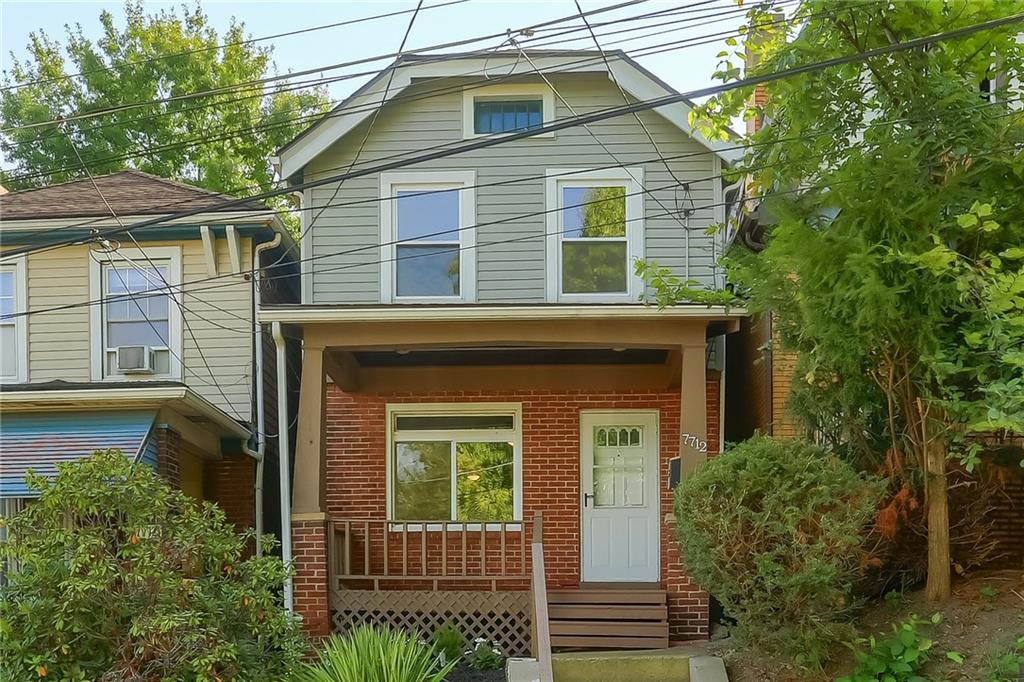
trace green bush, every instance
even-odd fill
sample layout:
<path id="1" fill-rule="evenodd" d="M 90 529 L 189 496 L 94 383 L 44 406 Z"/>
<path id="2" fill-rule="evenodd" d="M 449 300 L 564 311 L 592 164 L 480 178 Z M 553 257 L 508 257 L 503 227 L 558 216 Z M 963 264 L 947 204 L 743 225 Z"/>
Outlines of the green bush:
<path id="1" fill-rule="evenodd" d="M 770 653 L 794 656 L 801 665 L 819 665 L 837 642 L 849 639 L 853 634 L 846 624 L 853 606 L 853 585 L 858 573 L 863 537 L 879 503 L 883 483 L 863 479 L 852 467 L 817 447 L 800 441 L 777 441 L 759 435 L 708 461 L 677 488 L 675 504 L 680 546 L 687 573 L 721 602 L 728 614 L 737 620 L 736 635 Z"/>
<path id="2" fill-rule="evenodd" d="M 910 616 L 907 620 L 892 625 L 891 633 L 857 640 L 849 646 L 854 652 L 856 665 L 852 676 L 838 678 L 836 682 L 927 682 L 928 679 L 917 674 L 929 659 L 933 642 L 921 634 L 920 627 L 938 623 L 941 619 L 939 614 L 935 614 L 930 621 L 920 619 L 916 616 Z"/>
<path id="3" fill-rule="evenodd" d="M 284 679 L 298 667 L 305 646 L 296 621 L 279 606 L 279 594 L 287 574 L 281 562 L 274 557 L 244 558 L 248 535 L 238 536 L 215 505 L 195 501 L 167 485 L 146 466 L 132 463 L 118 450 L 97 453 L 81 462 L 61 465 L 53 483 L 30 474 L 29 485 L 40 497 L 20 514 L 6 521 L 10 542 L 0 547 L 0 558 L 14 559 L 21 567 L 0 590 L 0 680 L 123 680 L 210 681 Z"/>
<path id="4" fill-rule="evenodd" d="M 326 641 L 316 663 L 306 664 L 296 677 L 296 682 L 442 682 L 458 661 L 442 662 L 432 647 L 403 632 L 370 626 L 361 626 L 343 637 L 335 636 Z"/>
<path id="5" fill-rule="evenodd" d="M 478 670 L 495 670 L 503 668 L 505 664 L 506 657 L 501 649 L 484 638 L 477 638 L 474 642 L 473 647 L 466 652 L 465 659 L 466 663 L 471 667 Z"/>
<path id="6" fill-rule="evenodd" d="M 432 641 L 434 650 L 442 656 L 443 662 L 457 661 L 461 659 L 465 648 L 466 642 L 465 638 L 461 631 L 454 625 L 448 624 L 437 629 L 433 634 Z"/>

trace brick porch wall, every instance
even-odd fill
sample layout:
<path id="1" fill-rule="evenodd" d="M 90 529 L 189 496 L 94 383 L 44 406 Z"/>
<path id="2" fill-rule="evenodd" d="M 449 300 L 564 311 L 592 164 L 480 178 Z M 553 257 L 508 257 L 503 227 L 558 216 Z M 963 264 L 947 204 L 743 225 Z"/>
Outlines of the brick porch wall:
<path id="1" fill-rule="evenodd" d="M 662 585 L 669 593 L 669 615 L 672 640 L 699 639 L 708 635 L 708 595 L 685 576 L 674 538 L 675 526 L 664 522 L 672 510 L 672 493 L 667 487 L 668 460 L 679 453 L 679 391 L 452 391 L 426 393 L 348 394 L 330 385 L 327 396 L 327 498 L 329 515 L 338 518 L 386 518 L 385 410 L 388 403 L 509 402 L 522 404 L 523 466 L 523 518 L 531 518 L 537 510 L 543 512 L 546 567 L 549 587 L 576 587 L 580 582 L 579 455 L 579 413 L 588 409 L 657 409 L 660 414 L 661 565 Z M 294 523 L 297 544 L 301 536 L 304 550 L 312 553 L 300 558 L 297 545 L 296 609 L 305 615 L 307 632 L 320 635 L 325 616 L 320 607 L 326 598 L 325 579 L 316 576 L 326 569 L 326 562 L 313 555 L 323 541 L 323 528 L 310 529 L 309 522 Z M 719 382 L 717 373 L 708 372 L 708 455 L 718 451 Z"/>
<path id="2" fill-rule="evenodd" d="M 154 436 L 156 443 L 156 473 L 162 477 L 173 487 L 179 488 L 181 484 L 180 471 L 180 453 L 182 445 L 180 433 L 173 428 L 161 426 L 155 429 Z"/>
<path id="3" fill-rule="evenodd" d="M 255 527 L 255 460 L 247 456 L 238 456 L 216 460 L 207 460 L 204 465 L 204 498 L 217 504 L 224 512 L 228 521 L 234 525 L 238 532 Z"/>

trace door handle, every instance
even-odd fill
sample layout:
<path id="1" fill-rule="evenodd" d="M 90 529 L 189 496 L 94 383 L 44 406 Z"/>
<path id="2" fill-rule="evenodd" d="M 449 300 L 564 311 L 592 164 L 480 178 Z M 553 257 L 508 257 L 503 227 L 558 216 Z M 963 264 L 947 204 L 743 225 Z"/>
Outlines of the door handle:
<path id="1" fill-rule="evenodd" d="M 584 502 L 584 507 L 590 506 L 589 505 L 590 501 L 594 499 L 594 494 L 592 493 L 585 493 L 583 494 Z"/>

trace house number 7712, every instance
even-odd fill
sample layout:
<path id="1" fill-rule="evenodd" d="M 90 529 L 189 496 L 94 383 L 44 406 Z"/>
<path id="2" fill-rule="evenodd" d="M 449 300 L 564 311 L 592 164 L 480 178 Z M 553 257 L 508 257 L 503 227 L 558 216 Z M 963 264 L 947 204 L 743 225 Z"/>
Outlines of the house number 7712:
<path id="1" fill-rule="evenodd" d="M 685 433 L 681 435 L 683 442 L 693 447 L 702 453 L 706 454 L 707 452 L 708 445 L 707 441 L 703 441 L 691 434 Z"/>

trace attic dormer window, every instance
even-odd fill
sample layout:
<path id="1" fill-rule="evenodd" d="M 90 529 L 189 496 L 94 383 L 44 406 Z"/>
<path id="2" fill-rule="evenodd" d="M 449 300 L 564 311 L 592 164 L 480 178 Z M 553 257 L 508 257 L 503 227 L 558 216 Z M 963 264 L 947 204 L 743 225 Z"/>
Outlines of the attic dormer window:
<path id="1" fill-rule="evenodd" d="M 498 135 L 538 129 L 554 120 L 554 96 L 550 87 L 543 83 L 533 84 L 505 84 L 480 87 L 467 87 L 464 91 L 464 138 L 481 136 Z M 554 132 L 537 133 L 536 137 L 551 138 Z"/>
<path id="2" fill-rule="evenodd" d="M 474 133 L 480 135 L 499 133 L 504 133 L 537 128 L 543 124 L 543 101 L 539 99 L 485 100 L 474 100 Z"/>

